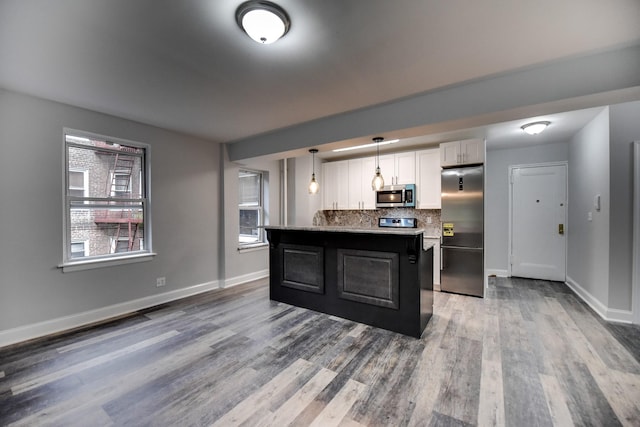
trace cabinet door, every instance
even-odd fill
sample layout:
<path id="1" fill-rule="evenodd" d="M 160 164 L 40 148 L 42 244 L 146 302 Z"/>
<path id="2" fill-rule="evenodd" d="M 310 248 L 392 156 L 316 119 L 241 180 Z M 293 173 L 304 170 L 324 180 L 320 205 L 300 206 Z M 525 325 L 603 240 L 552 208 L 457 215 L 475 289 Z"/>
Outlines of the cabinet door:
<path id="1" fill-rule="evenodd" d="M 337 162 L 331 162 L 323 163 L 322 168 L 322 183 L 323 205 L 324 210 L 348 209 L 348 201 L 349 189 L 347 183 L 349 178 L 348 173 L 348 161 L 339 161 Z"/>
<path id="2" fill-rule="evenodd" d="M 437 148 L 428 150 L 420 151 L 416 152 L 417 176 L 417 208 L 422 209 L 441 209 L 441 179 L 440 152 Z"/>
<path id="3" fill-rule="evenodd" d="M 404 153 L 399 153 L 395 154 L 395 184 L 416 184 L 415 157 L 415 152 L 406 152 Z"/>
<path id="4" fill-rule="evenodd" d="M 452 142 L 444 143 L 440 144 L 440 163 L 442 167 L 450 166 L 454 166 L 459 164 L 460 152 L 460 146 L 459 141 L 454 141 Z"/>
<path id="5" fill-rule="evenodd" d="M 395 185 L 395 156 L 392 154 L 388 155 L 380 156 L 379 160 L 379 164 L 384 181 L 384 186 Z M 375 173 L 375 167 L 371 177 L 372 180 Z"/>
<path id="6" fill-rule="evenodd" d="M 348 161 L 340 161 L 338 162 L 332 162 L 337 165 L 336 174 L 336 189 L 335 187 L 336 195 L 336 201 L 337 205 L 336 209 L 348 209 L 349 197 L 349 189 L 348 182 L 349 178 L 348 167 Z"/>
<path id="7" fill-rule="evenodd" d="M 370 157 L 362 159 L 362 176 L 361 183 L 362 205 L 361 209 L 375 209 L 375 191 L 373 191 L 371 184 L 373 177 L 375 173 L 376 162 L 375 157 Z"/>
<path id="8" fill-rule="evenodd" d="M 363 190 L 362 192 L 363 186 L 363 159 L 354 159 L 348 161 L 348 209 L 362 209 Z"/>
<path id="9" fill-rule="evenodd" d="M 434 245 L 433 250 L 433 259 L 434 263 L 433 270 L 433 281 L 434 285 L 441 285 L 440 284 L 441 260 L 440 242 L 440 238 L 424 238 L 425 243 L 431 243 Z M 439 286 L 437 288 L 439 291 Z"/>
<path id="10" fill-rule="evenodd" d="M 472 139 L 470 140 L 460 141 L 460 150 L 462 159 L 462 163 L 467 164 L 475 164 L 484 163 L 485 153 L 484 140 L 480 139 Z"/>
<path id="11" fill-rule="evenodd" d="M 337 168 L 333 162 L 331 162 L 322 164 L 322 180 L 321 184 L 322 200 L 322 210 L 333 210 L 335 207 L 335 199 L 337 183 L 336 178 L 336 174 L 335 172 Z"/>

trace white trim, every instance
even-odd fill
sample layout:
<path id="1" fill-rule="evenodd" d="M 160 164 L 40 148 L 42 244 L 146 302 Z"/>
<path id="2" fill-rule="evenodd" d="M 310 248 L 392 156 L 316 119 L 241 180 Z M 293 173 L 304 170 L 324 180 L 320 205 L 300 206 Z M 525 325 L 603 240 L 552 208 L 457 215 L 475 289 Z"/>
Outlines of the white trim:
<path id="1" fill-rule="evenodd" d="M 142 252 L 143 253 L 129 254 L 124 254 L 123 256 L 117 257 L 112 256 L 103 258 L 86 259 L 59 264 L 57 268 L 61 268 L 64 273 L 114 266 L 147 261 L 152 260 L 156 253 Z"/>
<path id="2" fill-rule="evenodd" d="M 269 242 L 261 242 L 259 243 L 249 244 L 241 246 L 238 247 L 238 252 L 241 253 L 251 252 L 268 249 L 269 244 L 267 243 Z"/>
<path id="3" fill-rule="evenodd" d="M 154 295 L 72 315 L 6 330 L 0 331 L 0 347 L 76 328 L 134 312 L 143 309 L 191 296 L 219 288 L 219 281 L 214 281 Z"/>
<path id="4" fill-rule="evenodd" d="M 632 272 L 632 301 L 633 323 L 640 324 L 640 141 L 633 142 L 634 153 L 634 157 L 633 161 L 634 165 L 633 182 L 633 228 Z"/>
<path id="5" fill-rule="evenodd" d="M 499 277 L 510 277 L 509 272 L 508 270 L 500 269 L 486 269 L 486 276 L 488 277 L 493 275 Z"/>
<path id="6" fill-rule="evenodd" d="M 252 281 L 264 278 L 269 277 L 269 269 L 267 269 L 258 271 L 230 278 L 224 280 L 223 288 L 226 288 L 238 285 Z"/>
<path id="7" fill-rule="evenodd" d="M 566 283 L 569 288 L 606 321 L 625 323 L 632 323 L 632 311 L 613 309 L 607 307 L 603 304 L 595 297 L 567 275 Z"/>

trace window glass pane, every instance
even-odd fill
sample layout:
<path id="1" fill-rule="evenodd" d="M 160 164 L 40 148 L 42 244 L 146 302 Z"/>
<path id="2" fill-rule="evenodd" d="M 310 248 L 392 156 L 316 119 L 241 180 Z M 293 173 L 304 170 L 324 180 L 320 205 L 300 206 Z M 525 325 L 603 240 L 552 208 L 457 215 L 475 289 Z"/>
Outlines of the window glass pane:
<path id="1" fill-rule="evenodd" d="M 69 171 L 69 188 L 72 189 L 84 189 L 84 174 L 83 172 L 75 171 Z"/>
<path id="2" fill-rule="evenodd" d="M 143 249 L 144 225 L 142 208 L 132 209 L 98 209 L 84 206 L 80 208 L 72 208 L 70 212 L 71 234 L 72 241 L 82 240 L 88 241 L 89 251 L 92 256 L 102 256 L 120 252 L 135 251 Z M 84 254 L 75 253 L 74 249 L 76 244 L 72 243 L 72 257 L 85 256 Z M 132 241 L 132 247 L 127 244 Z"/>
<path id="3" fill-rule="evenodd" d="M 71 244 L 71 254 L 72 258 L 78 258 L 86 256 L 85 251 L 85 246 L 84 242 L 76 242 Z"/>
<path id="4" fill-rule="evenodd" d="M 245 171 L 241 170 L 239 176 L 239 204 L 242 206 L 257 206 L 261 205 L 261 187 L 262 183 L 261 174 L 253 171 Z"/>
<path id="5" fill-rule="evenodd" d="M 240 242 L 245 243 L 257 242 L 260 238 L 260 230 L 258 227 L 260 224 L 260 211 L 253 209 L 240 209 Z"/>
<path id="6" fill-rule="evenodd" d="M 71 146 L 68 149 L 68 169 L 85 169 L 91 171 L 91 180 L 87 197 L 101 197 L 140 198 L 143 194 L 143 186 L 141 170 L 143 166 L 142 157 L 130 155 L 128 151 L 118 152 L 98 150 L 88 147 L 86 148 Z M 76 189 L 75 185 L 71 186 L 72 174 L 77 175 L 70 172 L 69 177 L 70 187 Z M 133 148 L 119 145 L 120 150 Z M 74 184 L 79 178 L 73 176 Z M 135 148 L 136 152 L 140 149 Z"/>

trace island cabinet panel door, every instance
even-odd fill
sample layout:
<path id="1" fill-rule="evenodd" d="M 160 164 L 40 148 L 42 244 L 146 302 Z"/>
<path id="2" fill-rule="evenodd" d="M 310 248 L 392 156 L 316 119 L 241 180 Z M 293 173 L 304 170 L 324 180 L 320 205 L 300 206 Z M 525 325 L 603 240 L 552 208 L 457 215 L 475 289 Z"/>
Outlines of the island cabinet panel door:
<path id="1" fill-rule="evenodd" d="M 324 287 L 324 259 L 322 247 L 301 245 L 281 244 L 282 274 L 281 282 L 282 286 L 314 293 L 323 294 L 325 290 Z"/>
<path id="2" fill-rule="evenodd" d="M 337 269 L 338 273 L 337 285 L 339 298 L 355 301 L 376 306 L 397 309 L 399 305 L 399 254 L 395 253 L 348 249 L 338 249 L 337 253 L 338 261 Z"/>

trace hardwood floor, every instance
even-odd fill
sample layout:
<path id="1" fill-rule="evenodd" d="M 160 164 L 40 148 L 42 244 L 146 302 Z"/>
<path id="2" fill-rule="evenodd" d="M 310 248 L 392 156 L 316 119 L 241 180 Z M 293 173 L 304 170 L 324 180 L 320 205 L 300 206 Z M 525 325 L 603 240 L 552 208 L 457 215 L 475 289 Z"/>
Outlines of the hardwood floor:
<path id="1" fill-rule="evenodd" d="M 640 425 L 640 329 L 634 326 L 612 325 L 602 321 L 564 285 L 556 282 L 492 278 L 485 299 L 436 292 L 434 315 L 420 340 L 269 300 L 266 281 L 215 291 L 158 307 L 93 328 L 0 349 L 0 425 L 100 425 L 323 426 L 430 426 Z"/>

